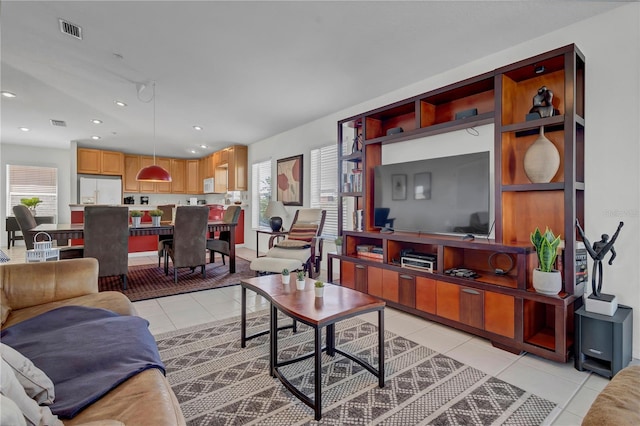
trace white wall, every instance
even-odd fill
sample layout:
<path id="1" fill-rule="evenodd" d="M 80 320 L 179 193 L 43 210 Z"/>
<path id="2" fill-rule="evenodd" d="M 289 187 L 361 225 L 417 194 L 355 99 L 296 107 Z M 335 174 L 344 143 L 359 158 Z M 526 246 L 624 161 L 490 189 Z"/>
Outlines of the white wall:
<path id="1" fill-rule="evenodd" d="M 274 176 L 276 159 L 303 153 L 304 157 L 305 206 L 309 205 L 308 190 L 310 149 L 336 141 L 337 121 L 424 92 L 447 85 L 574 42 L 586 56 L 585 199 L 585 231 L 595 241 L 601 233 L 613 233 L 619 221 L 624 221 L 625 225 L 615 246 L 618 256 L 612 266 L 605 265 L 604 292 L 618 295 L 619 302 L 635 308 L 634 329 L 640 331 L 640 281 L 637 265 L 640 259 L 640 174 L 638 170 L 640 159 L 640 9 L 639 3 L 631 3 L 611 11 L 548 34 L 410 86 L 355 106 L 251 145 L 249 151 L 249 164 L 270 158 L 274 160 Z M 246 227 L 247 245 L 255 247 L 255 232 L 251 232 L 251 218 L 247 216 Z M 634 358 L 640 358 L 640 338 L 636 338 L 633 345 Z"/>
<path id="2" fill-rule="evenodd" d="M 4 217 L 13 213 L 6 211 L 7 190 L 6 185 L 6 164 L 49 167 L 58 167 L 58 223 L 70 223 L 70 210 L 68 206 L 71 202 L 71 192 L 73 188 L 75 202 L 76 182 L 75 166 L 72 168 L 72 161 L 75 161 L 75 151 L 70 150 L 38 147 L 26 147 L 12 144 L 2 143 L 0 147 L 1 153 L 1 162 L 0 197 L 2 201 L 0 207 L 0 215 L 3 221 L 2 229 L 4 230 Z M 1 246 L 6 247 L 7 240 L 6 232 L 2 232 L 0 236 Z"/>

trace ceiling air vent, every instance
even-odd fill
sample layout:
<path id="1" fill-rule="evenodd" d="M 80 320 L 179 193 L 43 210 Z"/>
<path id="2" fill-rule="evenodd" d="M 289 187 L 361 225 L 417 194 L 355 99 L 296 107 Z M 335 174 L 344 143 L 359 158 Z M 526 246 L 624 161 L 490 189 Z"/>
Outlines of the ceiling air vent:
<path id="1" fill-rule="evenodd" d="M 53 126 L 64 127 L 66 127 L 66 122 L 62 120 L 57 120 L 51 119 L 50 121 Z"/>
<path id="2" fill-rule="evenodd" d="M 81 27 L 71 23 L 62 19 L 59 19 L 60 29 L 62 33 L 69 35 L 78 39 L 82 41 L 82 29 Z"/>

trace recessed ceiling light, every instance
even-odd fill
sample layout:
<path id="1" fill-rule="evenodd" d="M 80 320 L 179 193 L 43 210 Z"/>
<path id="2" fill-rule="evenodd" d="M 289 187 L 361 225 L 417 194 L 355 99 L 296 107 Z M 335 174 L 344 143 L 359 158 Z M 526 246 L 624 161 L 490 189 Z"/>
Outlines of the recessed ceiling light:
<path id="1" fill-rule="evenodd" d="M 197 151 L 192 149 L 190 152 L 193 154 L 197 153 L 195 152 Z"/>
<path id="2" fill-rule="evenodd" d="M 3 97 L 10 98 L 14 98 L 17 96 L 14 93 L 6 91 L 2 91 L 1 94 Z"/>
<path id="3" fill-rule="evenodd" d="M 91 123 L 96 124 L 101 124 L 104 122 L 101 120 L 97 119 L 93 119 L 92 118 Z"/>
<path id="4" fill-rule="evenodd" d="M 209 146 L 202 144 L 204 145 L 200 145 L 201 148 L 203 149 L 207 149 L 208 147 Z"/>
<path id="5" fill-rule="evenodd" d="M 19 127 L 20 130 L 24 132 L 26 132 L 30 131 L 30 129 L 26 127 Z"/>
<path id="6" fill-rule="evenodd" d="M 92 138 L 90 139 L 97 140 L 101 139 L 101 137 L 99 136 L 94 136 L 96 135 L 90 137 Z"/>
<path id="7" fill-rule="evenodd" d="M 203 128 L 201 126 L 195 125 L 194 124 L 193 128 L 198 131 L 203 130 Z"/>
<path id="8" fill-rule="evenodd" d="M 117 100 L 113 102 L 118 106 L 122 107 L 126 107 L 127 105 L 127 104 L 121 101 Z"/>

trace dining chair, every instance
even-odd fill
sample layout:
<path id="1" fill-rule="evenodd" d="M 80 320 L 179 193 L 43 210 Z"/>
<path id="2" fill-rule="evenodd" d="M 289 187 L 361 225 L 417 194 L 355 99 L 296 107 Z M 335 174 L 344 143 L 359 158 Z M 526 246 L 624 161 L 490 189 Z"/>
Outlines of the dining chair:
<path id="1" fill-rule="evenodd" d="M 32 250 L 34 247 L 34 236 L 28 232 L 37 226 L 36 220 L 31 211 L 25 205 L 15 205 L 12 209 L 24 239 L 27 250 Z M 58 246 L 60 253 L 60 259 L 64 259 L 79 258 L 83 257 L 83 246 Z"/>
<path id="2" fill-rule="evenodd" d="M 205 206 L 180 206 L 176 208 L 173 239 L 165 243 L 165 257 L 164 262 L 165 275 L 168 275 L 168 270 L 169 258 L 172 262 L 174 271 L 174 283 L 178 282 L 177 271 L 178 268 L 190 267 L 193 272 L 197 266 L 201 267 L 203 278 L 206 277 L 206 251 L 207 227 L 209 208 Z"/>
<path id="3" fill-rule="evenodd" d="M 230 257 L 230 232 L 235 232 L 235 228 L 232 228 L 232 231 L 221 231 L 218 238 L 213 238 L 207 239 L 207 243 L 206 247 L 209 252 L 210 256 L 209 263 L 215 263 L 215 252 L 221 253 L 222 257 L 223 265 L 225 265 L 225 255 Z M 237 224 L 240 216 L 241 210 L 241 206 L 230 206 L 225 211 L 222 220 L 224 223 Z"/>
<path id="4" fill-rule="evenodd" d="M 157 209 L 162 211 L 161 222 L 169 223 L 173 221 L 173 209 L 175 208 L 175 204 L 171 204 L 167 205 L 158 205 Z M 172 239 L 172 235 L 158 235 L 158 267 L 162 266 L 161 265 L 161 260 L 164 256 L 165 252 L 164 246 L 166 245 L 164 243 Z"/>
<path id="5" fill-rule="evenodd" d="M 129 227 L 128 222 L 129 212 L 128 207 L 106 206 L 86 206 L 84 210 L 84 257 L 97 258 L 99 266 L 99 277 L 119 275 L 123 282 L 123 289 L 127 289 L 128 255 Z"/>
<path id="6" fill-rule="evenodd" d="M 322 232 L 326 217 L 326 210 L 318 209 L 300 209 L 296 212 L 291 226 L 284 240 L 278 242 L 269 249 L 265 256 L 254 259 L 251 263 L 250 268 L 259 274 L 267 272 L 278 273 L 285 267 L 290 270 L 304 268 L 311 279 L 319 275 L 323 248 L 323 239 L 319 238 Z"/>

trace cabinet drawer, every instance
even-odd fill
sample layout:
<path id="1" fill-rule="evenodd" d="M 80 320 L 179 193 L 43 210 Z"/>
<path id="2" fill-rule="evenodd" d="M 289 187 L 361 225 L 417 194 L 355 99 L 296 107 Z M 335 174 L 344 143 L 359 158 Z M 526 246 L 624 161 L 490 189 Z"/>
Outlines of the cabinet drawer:
<path id="1" fill-rule="evenodd" d="M 460 321 L 460 286 L 440 281 L 437 281 L 436 290 L 437 294 L 436 299 L 436 314 L 439 316 L 456 321 Z"/>
<path id="2" fill-rule="evenodd" d="M 460 321 L 465 324 L 481 329 L 484 327 L 484 291 L 471 288 L 462 287 L 460 290 Z"/>

